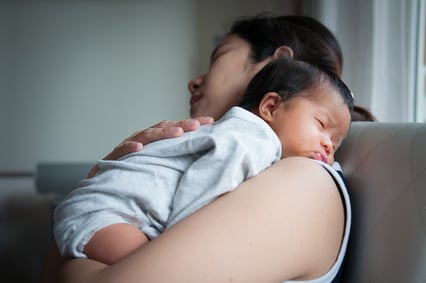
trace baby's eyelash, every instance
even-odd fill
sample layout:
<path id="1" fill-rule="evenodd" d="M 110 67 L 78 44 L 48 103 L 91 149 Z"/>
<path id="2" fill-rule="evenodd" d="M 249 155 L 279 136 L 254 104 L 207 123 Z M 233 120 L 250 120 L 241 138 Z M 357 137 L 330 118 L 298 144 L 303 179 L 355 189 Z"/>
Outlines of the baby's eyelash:
<path id="1" fill-rule="evenodd" d="M 323 120 L 317 119 L 316 119 L 319 124 L 320 124 L 323 129 L 325 125 L 324 124 L 322 121 Z"/>

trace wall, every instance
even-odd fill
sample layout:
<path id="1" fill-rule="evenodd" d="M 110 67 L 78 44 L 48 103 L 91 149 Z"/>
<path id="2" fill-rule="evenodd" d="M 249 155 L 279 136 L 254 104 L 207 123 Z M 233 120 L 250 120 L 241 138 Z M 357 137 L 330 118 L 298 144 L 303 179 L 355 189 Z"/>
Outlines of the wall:
<path id="1" fill-rule="evenodd" d="M 32 170 L 38 161 L 87 161 L 96 160 L 107 154 L 111 149 L 134 131 L 145 128 L 164 119 L 175 119 L 188 117 L 189 105 L 186 84 L 195 72 L 195 6 L 193 0 L 125 1 L 73 1 L 69 0 L 53 1 L 17 1 L 0 1 L 1 20 L 6 22 L 0 30 L 0 41 L 6 43 L 7 48 L 0 49 L 0 59 L 8 58 L 6 69 L 0 69 L 1 80 L 8 82 L 1 85 L 1 122 L 2 136 L 0 170 Z"/>
<path id="2" fill-rule="evenodd" d="M 234 19 L 240 16 L 256 14 L 265 11 L 287 14 L 294 13 L 298 8 L 297 1 L 279 0 L 260 1 L 256 0 L 245 1 L 241 0 L 228 1 L 186 0 L 179 1 L 167 0 L 120 1 L 104 0 L 59 1 L 45 0 L 37 1 L 17 0 L 0 2 L 1 19 L 0 38 L 0 61 L 8 60 L 0 68 L 0 104 L 1 116 L 0 127 L 3 137 L 0 142 L 0 171 L 32 171 L 38 162 L 53 161 L 94 161 L 104 156 L 123 139 L 135 131 L 145 128 L 164 119 L 178 119 L 188 117 L 189 106 L 188 101 L 187 81 L 195 75 L 207 70 L 211 51 Z"/>
<path id="3" fill-rule="evenodd" d="M 32 171 L 38 162 L 85 161 L 91 162 L 103 157 L 125 138 L 135 131 L 145 128 L 164 119 L 187 118 L 189 109 L 187 83 L 190 78 L 207 70 L 211 51 L 234 19 L 244 15 L 252 15 L 265 11 L 289 15 L 298 11 L 297 1 L 279 0 L 260 1 L 256 0 L 245 1 L 169 0 L 114 1 L 110 0 L 62 0 L 58 1 L 46 0 L 35 1 L 17 0 L 13 1 L 0 1 L 1 24 L 0 35 L 0 62 L 6 62 L 0 66 L 0 127 L 2 134 L 0 141 L 0 171 Z"/>

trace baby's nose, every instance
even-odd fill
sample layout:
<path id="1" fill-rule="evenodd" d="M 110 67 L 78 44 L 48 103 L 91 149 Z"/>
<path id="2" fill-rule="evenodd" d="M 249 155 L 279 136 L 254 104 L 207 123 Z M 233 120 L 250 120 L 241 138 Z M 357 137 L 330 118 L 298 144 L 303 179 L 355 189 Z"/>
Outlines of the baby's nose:
<path id="1" fill-rule="evenodd" d="M 328 163 L 331 164 L 334 162 L 334 148 L 333 144 L 329 136 L 324 135 L 321 141 L 321 146 L 323 147 L 324 151 L 327 156 Z"/>
<path id="2" fill-rule="evenodd" d="M 324 149 L 327 154 L 330 154 L 333 150 L 333 144 L 331 140 L 328 136 L 324 135 L 321 140 L 321 145 Z"/>

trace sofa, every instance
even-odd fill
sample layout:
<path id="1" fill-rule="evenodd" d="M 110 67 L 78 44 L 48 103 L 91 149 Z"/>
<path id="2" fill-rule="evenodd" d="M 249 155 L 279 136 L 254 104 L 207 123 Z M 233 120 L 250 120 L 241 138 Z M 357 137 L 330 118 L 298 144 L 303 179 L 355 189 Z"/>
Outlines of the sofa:
<path id="1" fill-rule="evenodd" d="M 336 154 L 336 159 L 341 163 L 352 201 L 353 215 L 353 225 L 347 255 L 341 275 L 341 283 L 426 283 L 426 124 L 410 123 L 354 122 L 348 136 Z M 26 199 L 21 198 L 18 204 L 3 207 L 13 207 L 12 211 L 3 209 L 3 220 L 11 219 L 18 224 L 14 226 L 4 220 L 2 227 L 15 228 L 17 237 L 8 232 L 8 237 L 14 239 L 12 246 L 8 245 L 7 253 L 0 254 L 5 282 L 21 282 L 25 283 L 36 282 L 40 268 L 52 239 L 49 226 L 51 222 L 50 215 L 56 201 L 68 193 L 87 172 L 92 164 L 87 162 L 70 164 L 40 163 L 35 172 L 36 195 L 31 195 Z"/>
<path id="2" fill-rule="evenodd" d="M 352 231 L 342 276 L 342 282 L 349 283 L 393 283 L 426 283 L 426 124 L 418 123 L 396 123 L 354 122 L 349 135 L 337 152 L 336 159 L 341 163 L 351 198 L 353 214 Z"/>

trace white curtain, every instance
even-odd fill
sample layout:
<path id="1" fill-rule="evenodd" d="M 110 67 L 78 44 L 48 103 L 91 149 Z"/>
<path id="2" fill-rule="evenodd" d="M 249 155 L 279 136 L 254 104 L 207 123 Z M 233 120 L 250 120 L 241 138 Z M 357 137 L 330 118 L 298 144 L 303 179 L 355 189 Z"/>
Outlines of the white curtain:
<path id="1" fill-rule="evenodd" d="M 421 0 L 305 0 L 305 13 L 318 19 L 333 31 L 341 44 L 344 56 L 343 78 L 355 94 L 356 104 L 363 106 L 371 110 L 379 121 L 388 122 L 415 121 L 416 61 L 418 11 Z"/>

